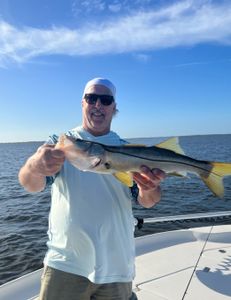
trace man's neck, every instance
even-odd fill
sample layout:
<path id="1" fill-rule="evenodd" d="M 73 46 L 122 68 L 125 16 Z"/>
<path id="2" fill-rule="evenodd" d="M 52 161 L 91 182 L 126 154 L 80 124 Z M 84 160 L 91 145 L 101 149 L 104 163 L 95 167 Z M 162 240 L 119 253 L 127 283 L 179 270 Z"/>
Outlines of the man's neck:
<path id="1" fill-rule="evenodd" d="M 83 126 L 83 129 L 92 135 L 96 137 L 105 135 L 109 133 L 110 131 L 110 129 L 105 131 L 101 131 L 103 132 L 99 131 L 92 130 L 88 128 L 86 128 L 83 124 L 82 128 Z"/>

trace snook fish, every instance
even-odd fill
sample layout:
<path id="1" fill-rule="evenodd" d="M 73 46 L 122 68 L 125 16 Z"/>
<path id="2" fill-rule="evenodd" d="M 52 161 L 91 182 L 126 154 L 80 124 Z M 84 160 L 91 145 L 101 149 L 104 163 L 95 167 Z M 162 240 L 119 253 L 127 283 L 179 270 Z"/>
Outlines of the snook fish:
<path id="1" fill-rule="evenodd" d="M 188 172 L 197 174 L 215 195 L 222 198 L 224 194 L 223 177 L 231 174 L 231 163 L 215 162 L 204 161 L 191 158 L 185 155 L 178 142 L 178 138 L 172 138 L 159 144 L 154 146 L 136 145 L 131 144 L 119 146 L 110 146 L 94 142 L 79 139 L 75 139 L 66 135 L 61 135 L 55 147 L 64 151 L 65 156 L 70 163 L 81 170 L 101 173 L 112 174 L 125 185 L 132 186 L 133 184 L 132 172 L 139 172 L 142 165 L 145 165 L 152 169 L 158 168 L 164 171 L 168 174 L 180 176 L 187 174 Z"/>

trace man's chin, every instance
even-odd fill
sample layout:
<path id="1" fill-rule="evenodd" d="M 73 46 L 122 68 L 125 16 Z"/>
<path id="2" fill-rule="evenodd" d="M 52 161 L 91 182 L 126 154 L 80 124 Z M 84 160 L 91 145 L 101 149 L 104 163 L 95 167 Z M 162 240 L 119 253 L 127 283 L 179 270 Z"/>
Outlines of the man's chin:
<path id="1" fill-rule="evenodd" d="M 93 123 L 92 122 L 91 131 L 96 135 L 103 135 L 109 131 L 108 129 L 107 131 L 107 127 L 103 126 L 101 125 L 103 124 Z"/>
<path id="2" fill-rule="evenodd" d="M 94 116 L 94 114 L 91 118 L 92 122 L 95 123 L 101 123 L 101 124 L 105 121 L 105 117 L 103 115 L 99 116 Z"/>

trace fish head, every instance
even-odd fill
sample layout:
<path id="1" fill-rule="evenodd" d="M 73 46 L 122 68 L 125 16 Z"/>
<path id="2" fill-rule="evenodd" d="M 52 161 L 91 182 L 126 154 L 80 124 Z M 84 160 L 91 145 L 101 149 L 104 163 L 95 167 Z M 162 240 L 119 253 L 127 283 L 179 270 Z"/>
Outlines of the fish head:
<path id="1" fill-rule="evenodd" d="M 58 148 L 64 151 L 66 159 L 73 165 L 79 169 L 82 170 L 86 171 L 90 171 L 93 169 L 101 162 L 104 152 L 103 146 L 100 144 L 80 139 L 76 139 L 72 137 L 66 135 L 62 135 L 59 140 L 56 146 L 56 148 Z"/>

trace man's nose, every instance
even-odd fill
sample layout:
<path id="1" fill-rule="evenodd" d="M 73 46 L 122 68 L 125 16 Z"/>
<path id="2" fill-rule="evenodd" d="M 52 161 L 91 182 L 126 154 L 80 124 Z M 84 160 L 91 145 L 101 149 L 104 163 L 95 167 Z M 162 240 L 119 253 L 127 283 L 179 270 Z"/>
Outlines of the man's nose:
<path id="1" fill-rule="evenodd" d="M 95 104 L 96 107 L 101 107 L 102 105 L 100 98 L 97 98 L 97 100 Z"/>

